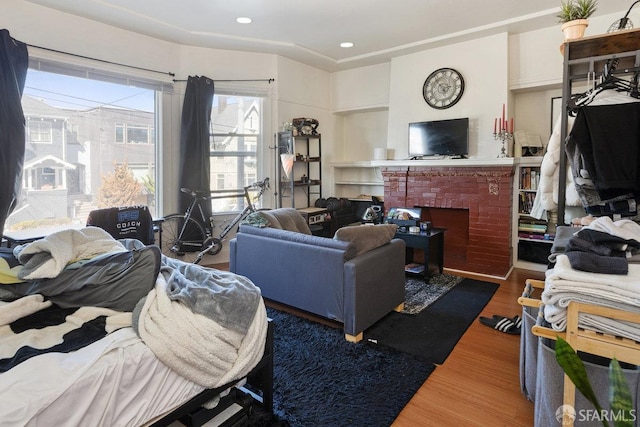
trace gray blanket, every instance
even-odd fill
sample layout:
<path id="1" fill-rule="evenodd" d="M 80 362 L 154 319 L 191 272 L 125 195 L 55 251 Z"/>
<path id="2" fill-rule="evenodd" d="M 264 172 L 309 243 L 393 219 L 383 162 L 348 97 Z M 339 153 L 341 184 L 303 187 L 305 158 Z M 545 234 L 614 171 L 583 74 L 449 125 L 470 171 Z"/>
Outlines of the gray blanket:
<path id="1" fill-rule="evenodd" d="M 225 327 L 233 329 L 239 332 L 246 333 L 252 321 L 261 300 L 261 292 L 250 280 L 243 276 L 228 272 L 187 263 L 163 256 L 162 266 L 160 272 L 164 277 L 167 283 L 167 292 L 170 299 L 176 301 L 180 301 L 192 311 L 207 317 L 215 321 Z"/>

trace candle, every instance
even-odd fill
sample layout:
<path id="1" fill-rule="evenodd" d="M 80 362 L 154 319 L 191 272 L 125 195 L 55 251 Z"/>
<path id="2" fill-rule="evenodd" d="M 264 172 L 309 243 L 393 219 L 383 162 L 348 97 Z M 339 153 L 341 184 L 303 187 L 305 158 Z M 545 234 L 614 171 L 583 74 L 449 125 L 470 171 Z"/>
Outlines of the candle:
<path id="1" fill-rule="evenodd" d="M 510 133 L 513 133 L 514 129 L 514 121 L 513 116 L 510 121 Z"/>
<path id="2" fill-rule="evenodd" d="M 495 118 L 494 121 L 494 128 L 493 133 L 496 134 L 497 132 L 497 120 L 499 119 Z"/>
<path id="3" fill-rule="evenodd" d="M 503 104 L 502 115 L 502 122 L 504 125 L 505 119 L 505 104 Z"/>

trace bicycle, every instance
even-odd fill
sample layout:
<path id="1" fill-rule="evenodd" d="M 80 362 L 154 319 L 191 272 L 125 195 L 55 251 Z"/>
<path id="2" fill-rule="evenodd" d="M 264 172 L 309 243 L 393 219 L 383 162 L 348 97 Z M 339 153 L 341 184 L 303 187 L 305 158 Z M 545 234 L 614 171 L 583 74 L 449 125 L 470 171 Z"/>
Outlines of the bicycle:
<path id="1" fill-rule="evenodd" d="M 250 213 L 256 211 L 255 204 L 269 187 L 269 177 L 262 180 L 246 186 L 241 189 L 219 190 L 208 192 L 186 188 L 181 188 L 181 192 L 189 194 L 193 199 L 189 206 L 183 214 L 177 213 L 166 216 L 162 224 L 162 253 L 167 256 L 191 263 L 198 264 L 206 254 L 217 255 L 222 249 L 225 238 L 232 229 Z M 201 203 L 207 200 L 244 197 L 246 203 L 244 209 L 229 222 L 224 227 L 218 236 L 213 237 L 213 230 L 215 226 L 213 217 L 205 218 Z M 194 217 L 199 212 L 198 220 Z M 252 198 L 251 193 L 256 193 Z"/>

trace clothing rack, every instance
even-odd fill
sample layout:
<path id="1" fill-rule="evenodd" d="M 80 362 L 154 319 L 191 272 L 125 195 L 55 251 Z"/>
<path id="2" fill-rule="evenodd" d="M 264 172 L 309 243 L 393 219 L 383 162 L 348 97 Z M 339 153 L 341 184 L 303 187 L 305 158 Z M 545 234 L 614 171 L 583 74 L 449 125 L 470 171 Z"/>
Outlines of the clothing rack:
<path id="1" fill-rule="evenodd" d="M 620 73 L 626 72 L 631 73 L 636 72 L 640 64 L 640 29 L 618 31 L 607 34 L 566 41 L 561 48 L 564 56 L 563 69 L 562 103 L 563 109 L 561 129 L 560 153 L 565 153 L 565 142 L 568 135 L 568 117 L 567 110 L 572 94 L 572 82 L 579 80 L 583 80 L 589 75 L 595 75 L 595 70 L 602 70 L 607 62 L 613 59 L 620 59 L 617 69 Z M 559 225 L 565 225 L 567 156 L 562 154 L 559 159 L 559 170 L 557 220 Z"/>

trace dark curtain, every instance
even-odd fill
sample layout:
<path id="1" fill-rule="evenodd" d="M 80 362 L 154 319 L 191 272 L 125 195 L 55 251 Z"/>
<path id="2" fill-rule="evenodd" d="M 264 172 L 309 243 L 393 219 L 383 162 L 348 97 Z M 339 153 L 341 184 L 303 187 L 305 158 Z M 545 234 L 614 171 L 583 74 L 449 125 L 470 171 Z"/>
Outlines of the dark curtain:
<path id="1" fill-rule="evenodd" d="M 179 188 L 185 187 L 196 190 L 210 191 L 210 147 L 209 143 L 210 135 L 210 120 L 214 91 L 214 81 L 204 76 L 188 76 L 183 106 L 181 122 L 180 157 L 180 172 Z M 179 192 L 179 211 L 184 212 L 193 199 L 185 193 Z M 202 205 L 206 218 L 210 218 L 211 212 L 210 202 Z"/>
<path id="2" fill-rule="evenodd" d="M 21 103 L 28 67 L 28 53 L 26 44 L 13 39 L 7 30 L 3 28 L 0 32 L 0 237 L 3 233 L 5 221 L 16 205 L 21 189 L 22 173 L 25 151 L 25 120 Z"/>

